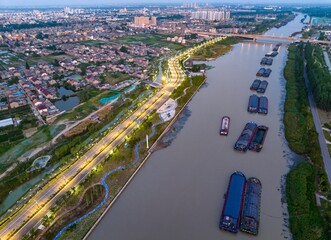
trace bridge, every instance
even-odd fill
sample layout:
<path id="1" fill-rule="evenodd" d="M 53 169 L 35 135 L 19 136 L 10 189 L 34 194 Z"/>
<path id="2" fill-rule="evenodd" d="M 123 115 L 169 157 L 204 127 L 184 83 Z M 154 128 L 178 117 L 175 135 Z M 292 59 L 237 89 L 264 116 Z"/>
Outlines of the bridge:
<path id="1" fill-rule="evenodd" d="M 187 33 L 196 34 L 200 36 L 212 36 L 235 37 L 251 39 L 272 39 L 284 41 L 288 41 L 292 42 L 299 41 L 308 42 L 308 41 L 312 43 L 318 43 L 322 44 L 331 45 L 331 41 L 320 40 L 316 40 L 297 38 L 289 37 L 270 35 L 248 34 L 230 34 L 220 33 L 204 32 L 192 31 L 188 30 Z"/>

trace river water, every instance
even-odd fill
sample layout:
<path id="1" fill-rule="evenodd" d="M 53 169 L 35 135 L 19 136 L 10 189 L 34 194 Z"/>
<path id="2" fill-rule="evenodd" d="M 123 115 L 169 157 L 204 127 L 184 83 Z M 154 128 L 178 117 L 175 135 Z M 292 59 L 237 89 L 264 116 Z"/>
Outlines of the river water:
<path id="1" fill-rule="evenodd" d="M 283 70 L 287 57 L 286 45 L 282 44 L 278 56 L 274 58 L 271 75 L 268 79 L 269 85 L 265 94 L 269 100 L 269 115 L 248 114 L 246 110 L 249 96 L 253 93 L 249 89 L 257 71 L 260 67 L 259 63 L 264 54 L 272 50 L 274 44 L 258 42 L 237 43 L 231 52 L 208 64 L 215 67 L 207 72 L 207 84 L 196 95 L 188 105 L 191 115 L 183 128 L 169 147 L 158 151 L 153 154 L 89 237 L 89 239 L 126 240 L 143 240 L 156 239 L 161 240 L 178 239 L 187 240 L 216 239 L 246 239 L 275 240 L 284 239 L 289 236 L 283 214 L 286 214 L 286 207 L 282 203 L 282 178 L 288 171 L 293 157 L 284 138 L 282 121 L 283 113 L 283 104 L 285 96 L 285 81 L 283 77 Z M 259 236 L 255 237 L 240 233 L 235 235 L 219 230 L 218 226 L 229 178 L 234 171 L 241 171 L 248 177 L 256 177 L 260 179 L 263 185 Z M 260 153 L 252 152 L 240 153 L 233 150 L 233 146 L 247 121 L 254 121 L 270 128 L 263 149 Z M 300 21 L 304 15 L 300 14 L 294 21 L 279 29 L 271 29 L 266 35 L 277 34 L 280 30 L 286 37 L 302 28 Z M 229 115 L 231 119 L 229 136 L 223 137 L 219 135 L 220 120 L 223 115 Z"/>

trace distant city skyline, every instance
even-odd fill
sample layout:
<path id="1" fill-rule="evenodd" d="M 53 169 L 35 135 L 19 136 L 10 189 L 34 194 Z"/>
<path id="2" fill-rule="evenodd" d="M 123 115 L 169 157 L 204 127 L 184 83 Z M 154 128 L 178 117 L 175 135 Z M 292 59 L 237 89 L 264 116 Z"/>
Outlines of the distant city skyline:
<path id="1" fill-rule="evenodd" d="M 37 6 L 41 7 L 54 6 L 76 6 L 74 7 L 83 6 L 93 6 L 97 5 L 118 6 L 124 6 L 125 4 L 132 5 L 138 5 L 147 4 L 151 5 L 164 4 L 177 4 L 190 2 L 194 2 L 202 4 L 207 2 L 211 4 L 215 3 L 220 4 L 235 4 L 239 3 L 244 4 L 325 4 L 330 3 L 330 0 L 316 0 L 318 1 L 310 0 L 263 0 L 265 1 L 257 0 L 241 0 L 229 1 L 231 0 L 219 1 L 214 0 L 206 1 L 195 1 L 185 0 L 181 1 L 175 0 L 159 0 L 155 1 L 147 0 L 123 0 L 119 2 L 106 0 L 94 0 L 92 4 L 90 0 L 73 0 L 69 1 L 63 0 L 47 0 L 49 1 L 41 0 L 33 0 L 29 1 L 15 0 L 1 0 L 0 7 L 32 7 Z"/>

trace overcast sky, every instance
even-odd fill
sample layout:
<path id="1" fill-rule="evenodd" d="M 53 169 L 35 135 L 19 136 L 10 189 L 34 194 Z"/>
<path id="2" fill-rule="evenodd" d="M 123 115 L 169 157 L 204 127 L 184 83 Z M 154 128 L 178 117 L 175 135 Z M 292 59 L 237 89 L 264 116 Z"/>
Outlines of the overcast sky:
<path id="1" fill-rule="evenodd" d="M 0 0 L 0 7 L 23 6 L 21 7 L 32 6 L 72 6 L 87 5 L 91 6 L 96 5 L 118 5 L 142 3 L 170 3 L 191 2 L 195 1 L 182 0 L 122 0 L 121 1 L 115 0 Z M 258 4 L 267 4 L 286 3 L 290 3 L 305 4 L 310 3 L 314 4 L 319 3 L 330 3 L 331 6 L 331 0 L 223 0 L 223 1 L 210 0 L 208 1 L 196 1 L 197 2 L 204 3 L 206 2 L 211 3 L 215 2 L 216 3 L 231 3 Z"/>

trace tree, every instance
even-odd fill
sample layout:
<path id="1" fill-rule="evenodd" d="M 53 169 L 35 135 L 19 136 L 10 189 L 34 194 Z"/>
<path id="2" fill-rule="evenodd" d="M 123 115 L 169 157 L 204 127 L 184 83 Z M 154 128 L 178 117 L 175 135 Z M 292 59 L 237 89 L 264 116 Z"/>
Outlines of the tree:
<path id="1" fill-rule="evenodd" d="M 30 69 L 30 67 L 27 61 L 26 62 L 25 67 L 27 68 L 25 69 Z"/>
<path id="2" fill-rule="evenodd" d="M 120 49 L 121 52 L 128 53 L 128 49 L 124 46 L 123 45 Z"/>
<path id="3" fill-rule="evenodd" d="M 54 59 L 54 66 L 58 67 L 59 65 L 60 67 L 59 60 L 58 59 Z"/>

